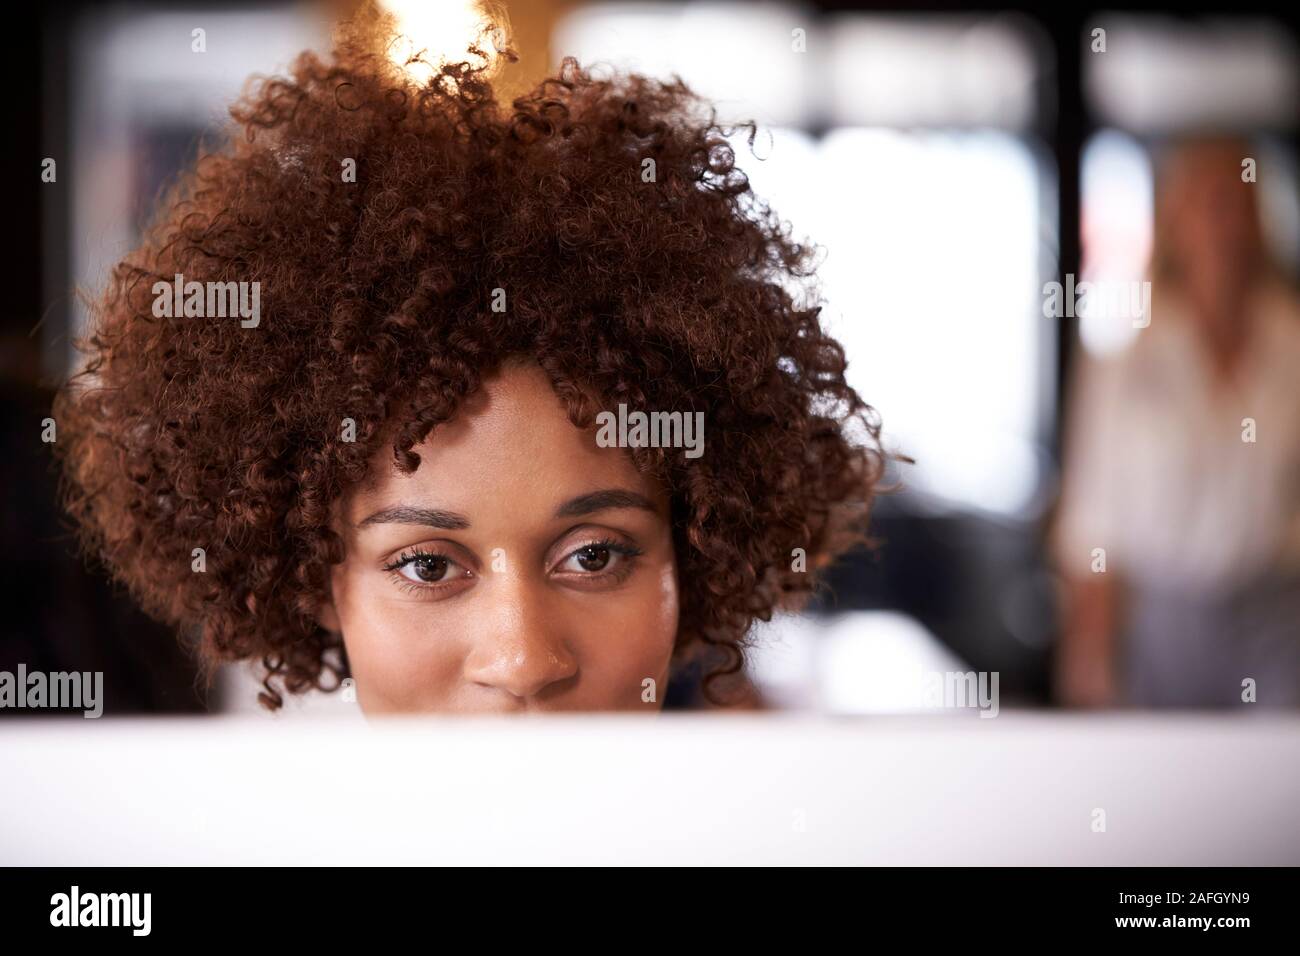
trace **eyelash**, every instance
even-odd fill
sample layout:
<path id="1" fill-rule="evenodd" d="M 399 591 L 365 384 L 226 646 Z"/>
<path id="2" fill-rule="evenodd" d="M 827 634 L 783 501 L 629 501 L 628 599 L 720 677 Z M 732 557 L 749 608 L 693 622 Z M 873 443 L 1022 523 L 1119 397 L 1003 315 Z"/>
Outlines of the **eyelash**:
<path id="1" fill-rule="evenodd" d="M 474 577 L 474 573 L 444 553 L 416 549 L 403 552 L 393 561 L 383 566 L 383 570 L 392 574 L 398 586 L 413 593 L 425 593 L 442 590 L 453 585 L 456 581 Z M 574 576 L 597 581 L 607 578 L 619 584 L 631 573 L 636 559 L 644 554 L 643 549 L 608 538 L 602 538 L 579 546 L 565 555 L 560 564 L 567 562 L 581 552 L 591 549 L 607 550 L 622 557 L 615 570 L 584 573 L 576 572 L 566 572 Z M 401 573 L 403 568 L 419 560 L 441 560 L 464 570 L 464 576 L 450 581 L 416 583 Z"/>
<path id="2" fill-rule="evenodd" d="M 644 551 L 632 545 L 625 544 L 610 538 L 605 538 L 590 542 L 572 550 L 559 563 L 564 564 L 580 552 L 593 549 L 602 549 L 620 555 L 623 560 L 619 561 L 615 570 L 583 573 L 570 572 L 589 580 L 611 579 L 619 583 L 627 578 L 634 566 L 635 559 L 643 555 Z"/>
<path id="3" fill-rule="evenodd" d="M 474 577 L 473 572 L 446 554 L 418 549 L 403 552 L 391 563 L 384 565 L 383 570 L 391 573 L 399 587 L 412 593 L 425 593 L 447 589 L 457 581 Z M 427 582 L 414 582 L 401 573 L 405 567 L 421 560 L 441 560 L 460 568 L 465 572 L 464 577 L 449 581 Z"/>

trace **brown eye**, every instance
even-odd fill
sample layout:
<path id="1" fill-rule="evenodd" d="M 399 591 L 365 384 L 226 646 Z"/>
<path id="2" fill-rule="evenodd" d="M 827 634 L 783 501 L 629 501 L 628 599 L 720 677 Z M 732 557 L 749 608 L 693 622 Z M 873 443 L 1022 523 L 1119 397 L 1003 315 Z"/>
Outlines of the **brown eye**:
<path id="1" fill-rule="evenodd" d="M 610 559 L 610 548 L 602 546 L 589 546 L 578 550 L 575 555 L 579 565 L 585 570 L 594 572 L 602 570 L 606 567 Z"/>
<path id="2" fill-rule="evenodd" d="M 414 583 L 442 583 L 469 576 L 457 563 L 442 555 L 426 554 L 417 554 L 402 559 L 400 563 L 389 569 L 398 571 L 403 578 Z"/>
<path id="3" fill-rule="evenodd" d="M 554 571 L 562 577 L 567 577 L 570 583 L 576 586 L 584 586 L 581 582 L 607 582 L 630 573 L 635 561 L 643 552 L 634 545 L 597 540 L 569 552 Z"/>
<path id="4" fill-rule="evenodd" d="M 420 580 L 431 583 L 441 580 L 446 574 L 449 564 L 448 560 L 442 557 L 419 557 L 411 563 L 410 567 L 414 570 L 415 574 Z"/>

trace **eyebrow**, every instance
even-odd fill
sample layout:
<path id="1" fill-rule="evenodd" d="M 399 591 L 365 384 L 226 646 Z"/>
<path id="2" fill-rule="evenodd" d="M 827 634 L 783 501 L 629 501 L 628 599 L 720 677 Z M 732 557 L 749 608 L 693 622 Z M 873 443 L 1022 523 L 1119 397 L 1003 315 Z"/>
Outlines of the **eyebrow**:
<path id="1" fill-rule="evenodd" d="M 647 497 L 638 493 L 622 489 L 606 489 L 578 496 L 562 504 L 555 513 L 555 517 L 560 518 L 581 516 L 608 509 L 633 508 L 657 513 L 658 509 Z"/>
<path id="2" fill-rule="evenodd" d="M 380 510 L 361 521 L 357 527 L 366 527 L 378 524 L 406 524 L 421 525 L 444 530 L 463 530 L 471 527 L 468 518 L 457 513 L 433 509 L 405 506 L 398 506 Z"/>
<path id="3" fill-rule="evenodd" d="M 562 504 L 555 512 L 555 518 L 578 517 L 609 509 L 633 508 L 658 513 L 655 505 L 644 495 L 625 489 L 604 489 L 575 497 Z M 470 520 L 462 514 L 442 510 L 409 506 L 395 506 L 378 511 L 359 522 L 358 527 L 367 527 L 379 524 L 407 524 L 420 525 L 445 530 L 463 530 L 470 527 Z"/>

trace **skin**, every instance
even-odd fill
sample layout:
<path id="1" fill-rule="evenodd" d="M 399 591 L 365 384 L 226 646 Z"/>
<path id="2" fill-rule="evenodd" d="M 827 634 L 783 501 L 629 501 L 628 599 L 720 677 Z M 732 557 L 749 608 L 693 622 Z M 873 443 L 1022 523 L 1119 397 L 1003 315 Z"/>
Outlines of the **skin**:
<path id="1" fill-rule="evenodd" d="M 346 560 L 332 571 L 332 599 L 319 613 L 322 625 L 343 635 L 360 706 L 367 715 L 431 712 L 504 713 L 606 710 L 658 713 L 678 628 L 678 589 L 667 494 L 637 470 L 622 449 L 597 447 L 594 431 L 575 428 L 539 366 L 521 363 L 505 367 L 469 399 L 452 421 L 436 428 L 416 450 L 422 463 L 410 476 L 396 471 L 387 447 L 372 462 L 371 479 L 341 502 L 336 527 L 346 543 Z M 643 701 L 645 679 L 655 680 L 656 701 Z"/>
<path id="2" fill-rule="evenodd" d="M 1260 276 L 1260 264 L 1265 258 L 1254 185 L 1241 182 L 1241 159 L 1251 151 L 1247 143 L 1206 143 L 1185 149 L 1170 161 L 1161 193 L 1162 234 L 1173 271 L 1191 308 L 1187 312 L 1213 370 L 1221 380 L 1229 380 L 1251 335 L 1250 312 L 1242 307 Z"/>

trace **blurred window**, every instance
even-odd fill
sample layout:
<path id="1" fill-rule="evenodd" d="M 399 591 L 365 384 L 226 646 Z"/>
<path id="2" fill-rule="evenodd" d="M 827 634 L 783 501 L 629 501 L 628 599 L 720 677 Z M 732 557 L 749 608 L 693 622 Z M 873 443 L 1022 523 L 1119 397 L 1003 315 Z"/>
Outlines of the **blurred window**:
<path id="1" fill-rule="evenodd" d="M 72 279 L 80 289 L 102 290 L 113 265 L 135 245 L 161 191 L 174 180 L 178 171 L 193 158 L 203 137 L 216 135 L 228 119 L 227 109 L 252 74 L 267 76 L 284 72 L 303 47 L 327 47 L 328 29 L 318 9 L 274 6 L 260 11 L 220 11 L 199 7 L 185 13 L 109 8 L 89 13 L 79 21 L 74 36 L 75 70 L 70 138 L 74 189 L 70 246 Z M 85 328 L 87 317 L 81 302 L 74 302 L 73 336 Z M 70 363 L 80 359 L 68 344 Z"/>
<path id="2" fill-rule="evenodd" d="M 1286 139 L 1294 133 L 1300 79 L 1296 47 L 1291 35 L 1272 20 L 1251 18 L 1216 18 L 1189 21 L 1153 16 L 1114 16 L 1101 17 L 1084 38 L 1084 83 L 1090 109 L 1105 125 L 1086 144 L 1082 160 L 1083 279 L 1119 284 L 1143 280 L 1151 251 L 1154 177 L 1151 144 L 1189 132 L 1212 130 L 1241 133 L 1253 137 L 1262 226 L 1273 257 L 1294 276 L 1300 263 L 1300 209 L 1295 152 Z M 1115 353 L 1132 341 L 1138 331 L 1128 317 L 1098 309 L 1080 317 L 1079 332 L 1083 347 L 1095 356 Z M 1092 51 L 1092 30 L 1105 30 L 1106 51 Z"/>
<path id="3" fill-rule="evenodd" d="M 823 22 L 797 6 L 766 4 L 597 4 L 573 10 L 556 28 L 552 49 L 601 68 L 634 69 L 664 77 L 676 72 L 703 96 L 722 99 L 725 120 L 753 118 L 766 125 L 750 153 L 744 135 L 733 138 L 739 162 L 761 198 L 825 251 L 821 280 L 828 326 L 847 348 L 851 383 L 882 414 L 887 444 L 918 459 L 906 482 L 938 504 L 1020 516 L 1036 502 L 1046 461 L 1040 445 L 1055 415 L 1055 327 L 1040 314 L 1045 242 L 1053 246 L 1053 199 L 1043 197 L 1049 179 L 1033 139 L 1040 67 L 1032 29 L 1018 18 L 957 16 L 839 16 Z"/>

